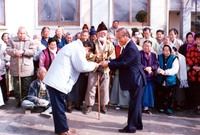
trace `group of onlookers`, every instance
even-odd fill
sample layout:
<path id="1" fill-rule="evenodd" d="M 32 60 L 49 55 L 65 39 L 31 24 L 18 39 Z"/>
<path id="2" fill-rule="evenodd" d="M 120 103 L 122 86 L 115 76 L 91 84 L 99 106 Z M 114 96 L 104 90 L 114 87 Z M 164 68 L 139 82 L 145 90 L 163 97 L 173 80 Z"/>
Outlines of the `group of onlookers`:
<path id="1" fill-rule="evenodd" d="M 4 102 L 8 101 L 8 92 L 13 88 L 18 107 L 24 106 L 28 108 L 34 108 L 35 105 L 43 106 L 47 109 L 51 106 L 48 91 L 42 81 L 57 54 L 63 47 L 72 42 L 79 39 L 84 44 L 85 40 L 90 42 L 86 43 L 90 48 L 90 54 L 86 56 L 88 61 L 93 61 L 100 64 L 104 60 L 108 61 L 119 57 L 123 50 L 118 44 L 116 33 L 119 27 L 119 20 L 114 20 L 111 28 L 107 28 L 103 22 L 99 24 L 96 31 L 94 25 L 89 28 L 86 23 L 82 28 L 82 31 L 73 36 L 73 34 L 68 32 L 64 33 L 64 27 L 60 26 L 56 28 L 54 37 L 50 37 L 50 27 L 45 27 L 41 30 L 41 34 L 34 35 L 33 40 L 28 36 L 25 27 L 19 27 L 17 34 L 17 36 L 9 38 L 9 33 L 3 33 L 1 39 L 2 39 L 0 49 L 0 73 L 1 77 L 0 84 Z M 140 55 L 142 67 L 146 75 L 147 83 L 144 92 L 142 101 L 143 111 L 145 113 L 151 114 L 151 108 L 155 107 L 160 112 L 164 112 L 169 115 L 173 115 L 173 108 L 179 109 L 181 107 L 185 107 L 188 109 L 193 109 L 198 112 L 200 108 L 199 98 L 200 94 L 200 33 L 187 32 L 186 37 L 186 41 L 183 43 L 178 37 L 178 31 L 174 28 L 169 30 L 168 37 L 163 30 L 157 30 L 155 39 L 152 35 L 151 28 L 145 27 L 142 32 L 134 32 L 132 39 L 140 52 Z M 110 70 L 108 67 L 104 68 L 100 66 L 95 72 L 81 73 L 71 92 L 66 96 L 66 110 L 71 113 L 74 109 L 81 110 L 86 114 L 90 113 L 97 97 L 96 92 L 98 87 L 100 87 L 100 100 L 101 112 L 106 114 L 108 110 L 108 104 L 115 105 L 116 109 L 120 109 L 120 107 L 128 107 L 130 98 L 128 92 L 121 89 L 119 81 L 119 70 Z M 83 102 L 87 106 L 83 109 Z"/>
<path id="2" fill-rule="evenodd" d="M 165 35 L 163 30 L 156 30 L 156 38 L 152 38 L 151 29 L 149 28 L 143 28 L 143 38 L 138 36 L 138 32 L 134 38 L 135 42 L 138 46 L 142 46 L 143 50 L 139 52 L 141 52 L 141 61 L 147 77 L 147 82 L 149 80 L 149 76 L 154 72 L 153 82 L 152 83 L 153 87 L 149 87 L 152 85 L 147 84 L 144 92 L 142 105 L 143 107 L 143 112 L 152 113 L 146 107 L 154 107 L 154 100 L 155 102 L 155 106 L 158 111 L 167 113 L 169 115 L 173 115 L 173 109 L 175 108 L 179 110 L 182 109 L 193 109 L 194 112 L 199 112 L 200 106 L 200 101 L 198 97 L 200 93 L 198 89 L 200 88 L 199 79 L 200 60 L 199 59 L 200 52 L 198 51 L 200 46 L 199 41 L 199 33 L 189 32 L 186 35 L 186 41 L 184 42 L 178 38 L 178 33 L 177 29 L 173 28 L 169 30 L 168 36 Z M 146 53 L 145 52 L 148 48 L 146 44 L 150 43 L 152 48 L 151 53 L 155 53 L 158 57 L 154 60 L 152 54 Z M 147 67 L 151 68 L 150 72 L 146 69 Z M 154 89 L 153 91 L 154 93 L 149 92 L 150 89 Z M 151 64 L 153 61 L 156 62 L 155 65 Z"/>

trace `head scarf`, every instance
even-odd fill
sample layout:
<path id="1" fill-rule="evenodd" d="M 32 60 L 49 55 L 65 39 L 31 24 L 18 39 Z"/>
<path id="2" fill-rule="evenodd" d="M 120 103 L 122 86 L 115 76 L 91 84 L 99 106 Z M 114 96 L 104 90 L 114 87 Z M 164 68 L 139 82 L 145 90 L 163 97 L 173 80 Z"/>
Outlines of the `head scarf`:
<path id="1" fill-rule="evenodd" d="M 187 52 L 188 50 L 188 49 L 194 45 L 195 43 L 194 37 L 195 33 L 193 32 L 188 32 L 186 35 L 186 39 L 187 47 Z M 192 43 L 189 43 L 187 39 L 189 35 L 192 35 L 193 39 Z"/>

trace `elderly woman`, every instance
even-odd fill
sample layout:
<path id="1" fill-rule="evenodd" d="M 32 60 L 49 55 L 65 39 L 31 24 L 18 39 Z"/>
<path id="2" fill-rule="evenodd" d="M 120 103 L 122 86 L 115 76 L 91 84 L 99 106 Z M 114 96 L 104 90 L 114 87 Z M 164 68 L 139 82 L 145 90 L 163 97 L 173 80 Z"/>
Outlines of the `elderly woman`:
<path id="1" fill-rule="evenodd" d="M 39 62 L 39 67 L 45 67 L 46 69 L 47 70 L 48 70 L 52 62 L 56 56 L 57 52 L 61 49 L 57 47 L 58 42 L 57 39 L 53 38 L 49 38 L 48 42 L 48 46 L 45 50 L 44 49 L 40 55 Z"/>
<path id="2" fill-rule="evenodd" d="M 168 114 L 168 115 L 172 115 L 173 113 L 173 111 L 172 111 L 175 99 L 175 95 L 177 82 L 177 78 L 176 74 L 178 73 L 179 69 L 179 62 L 177 58 L 172 52 L 172 48 L 168 45 L 164 45 L 163 48 L 163 53 L 159 55 L 158 54 L 159 67 L 157 71 L 157 76 L 156 80 L 158 87 L 158 94 L 159 112 L 164 112 Z"/>
<path id="3" fill-rule="evenodd" d="M 155 73 L 158 68 L 158 61 L 156 57 L 156 54 L 152 52 L 152 42 L 149 40 L 147 40 L 143 42 L 143 50 L 140 51 L 141 59 L 141 61 L 142 67 L 145 73 L 147 81 L 147 86 L 146 84 L 142 100 L 142 104 L 143 108 L 142 112 L 144 113 L 151 114 L 149 107 L 154 107 L 154 81 Z"/>

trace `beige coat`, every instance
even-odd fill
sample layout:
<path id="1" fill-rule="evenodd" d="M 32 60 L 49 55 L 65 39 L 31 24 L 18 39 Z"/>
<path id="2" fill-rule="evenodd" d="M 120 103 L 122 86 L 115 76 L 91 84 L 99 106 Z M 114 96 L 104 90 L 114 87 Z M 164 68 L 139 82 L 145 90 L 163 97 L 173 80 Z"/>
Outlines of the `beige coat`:
<path id="1" fill-rule="evenodd" d="M 24 52 L 22 56 L 20 58 L 20 75 L 21 77 L 25 77 L 33 75 L 34 73 L 33 56 L 34 56 L 36 51 L 36 47 L 32 41 L 27 37 L 25 41 L 20 41 L 18 37 L 14 37 L 8 41 L 7 49 L 6 50 L 8 54 L 9 55 L 11 56 L 10 61 L 10 74 L 15 77 L 18 76 L 18 57 L 15 56 L 15 51 L 18 50 L 23 50 Z"/>
<path id="2" fill-rule="evenodd" d="M 99 63 L 103 61 L 104 60 L 109 60 L 114 59 L 116 58 L 115 49 L 114 45 L 110 42 L 108 41 L 106 41 L 106 46 L 104 51 L 102 52 L 99 46 L 99 44 L 98 39 L 94 41 L 95 47 L 95 53 L 96 55 L 99 54 L 99 56 L 95 58 L 95 62 Z M 106 68 L 104 68 L 104 73 L 108 73 L 110 70 L 108 67 Z"/>

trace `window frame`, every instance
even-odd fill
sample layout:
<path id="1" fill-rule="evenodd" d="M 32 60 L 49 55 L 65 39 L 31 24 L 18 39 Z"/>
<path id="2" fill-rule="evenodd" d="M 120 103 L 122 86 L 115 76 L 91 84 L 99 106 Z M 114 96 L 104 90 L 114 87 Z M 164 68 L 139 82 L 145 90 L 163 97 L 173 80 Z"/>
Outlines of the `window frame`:
<path id="1" fill-rule="evenodd" d="M 62 22 L 62 21 L 58 19 L 57 22 L 44 22 L 40 21 L 40 17 L 41 5 L 41 1 L 43 0 L 38 0 L 38 26 L 42 26 L 46 25 L 51 26 L 56 26 L 54 25 L 58 26 L 62 26 L 66 25 L 64 26 L 69 26 L 73 25 L 78 26 L 80 25 L 80 0 L 77 0 L 77 7 L 78 5 L 77 13 L 76 18 L 77 16 L 77 21 L 75 22 Z M 58 12 L 57 10 L 58 14 L 58 18 L 60 18 L 60 13 L 61 15 L 60 10 L 60 0 L 56 0 L 58 1 Z"/>
<path id="2" fill-rule="evenodd" d="M 6 24 L 5 11 L 5 0 L 2 0 L 4 4 L 4 9 L 1 10 L 4 10 L 4 15 L 3 16 L 4 22 L 2 24 L 0 21 L 0 26 L 5 26 Z"/>
<path id="3" fill-rule="evenodd" d="M 128 0 L 130 1 L 129 10 L 130 11 L 129 18 L 129 22 L 121 22 L 119 19 L 120 25 L 126 25 L 124 26 L 129 25 L 141 26 L 141 23 L 139 22 L 132 22 L 132 0 Z M 147 0 L 147 22 L 145 23 L 143 23 L 143 25 L 148 26 L 150 26 L 150 0 Z M 114 0 L 113 1 L 113 20 L 117 20 L 114 18 Z"/>

